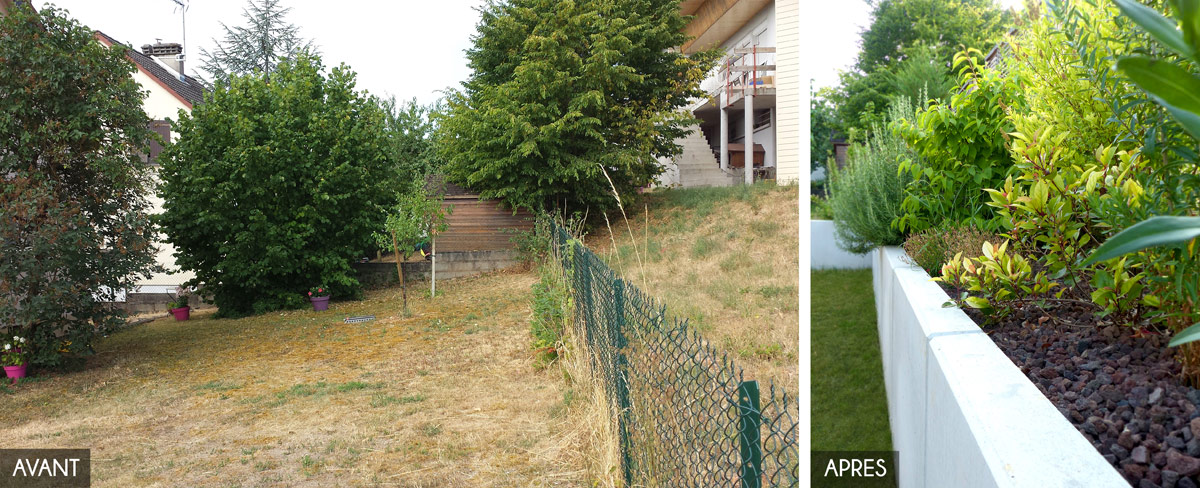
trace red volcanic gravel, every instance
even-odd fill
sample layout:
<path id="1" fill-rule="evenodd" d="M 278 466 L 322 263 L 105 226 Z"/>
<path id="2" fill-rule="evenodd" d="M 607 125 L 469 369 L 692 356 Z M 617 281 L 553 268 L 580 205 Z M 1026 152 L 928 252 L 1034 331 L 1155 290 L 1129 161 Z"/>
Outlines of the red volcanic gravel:
<path id="1" fill-rule="evenodd" d="M 1060 324 L 1045 318 L 1041 310 L 1031 307 L 1013 313 L 984 328 L 999 348 L 1010 358 L 1059 410 L 1132 485 L 1141 488 L 1194 488 L 1200 480 L 1200 391 L 1185 385 L 1180 377 L 1181 367 L 1166 344 L 1170 338 L 1151 332 L 1140 336 L 1131 328 L 1115 326 L 1098 327 Z M 1095 323 L 1091 307 L 1085 304 L 1055 305 L 1046 312 L 1061 320 L 1077 324 Z M 978 323 L 983 323 L 979 314 L 972 310 L 967 313 Z"/>

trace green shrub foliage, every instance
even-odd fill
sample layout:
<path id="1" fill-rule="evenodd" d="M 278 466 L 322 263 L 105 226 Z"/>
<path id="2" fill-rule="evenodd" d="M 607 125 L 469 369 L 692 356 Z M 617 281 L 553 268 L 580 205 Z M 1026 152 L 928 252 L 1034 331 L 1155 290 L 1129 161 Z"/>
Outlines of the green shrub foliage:
<path id="1" fill-rule="evenodd" d="M 1200 91 L 1200 74 L 1196 64 L 1200 59 L 1200 14 L 1196 2 L 1170 1 L 1171 18 L 1140 3 L 1126 0 L 1114 0 L 1126 20 L 1137 24 L 1135 31 L 1154 38 L 1147 48 L 1117 58 L 1116 68 L 1171 116 L 1171 122 L 1163 123 L 1163 118 L 1151 119 L 1145 132 L 1153 135 L 1142 137 L 1141 153 L 1152 159 L 1177 159 L 1178 163 L 1155 168 L 1158 179 L 1146 186 L 1149 201 L 1164 213 L 1173 213 L 1177 216 L 1155 216 L 1128 227 L 1104 242 L 1083 264 L 1110 263 L 1097 272 L 1097 281 L 1104 285 L 1093 292 L 1093 300 L 1099 303 L 1117 303 L 1106 308 L 1122 309 L 1122 299 L 1136 298 L 1143 288 L 1139 278 L 1146 276 L 1150 292 L 1141 300 L 1145 304 L 1159 309 L 1153 313 L 1155 319 L 1177 332 L 1168 345 L 1180 346 L 1186 374 L 1194 385 L 1200 383 L 1200 347 L 1194 342 L 1200 339 L 1200 316 L 1195 305 L 1200 299 L 1196 238 L 1200 233 L 1200 219 L 1197 214 L 1196 155 L 1192 150 L 1200 136 L 1200 107 L 1195 102 L 1195 94 Z M 1182 152 L 1171 144 L 1172 136 L 1178 137 L 1183 134 Z M 1132 276 L 1125 269 L 1127 260 L 1134 271 L 1141 265 L 1147 270 Z M 1113 108 L 1119 115 L 1128 104 Z M 1133 296 L 1127 296 L 1126 287 L 1134 289 Z M 1129 212 L 1126 217 L 1141 217 Z"/>
<path id="2" fill-rule="evenodd" d="M 617 206 L 608 178 L 622 196 L 633 195 L 635 189 L 650 183 L 663 170 L 656 158 L 672 156 L 682 150 L 674 141 L 689 131 L 694 120 L 682 109 L 692 98 L 706 96 L 698 86 L 714 63 L 715 53 L 686 56 L 675 49 L 687 40 L 677 1 L 516 0 L 490 3 L 483 10 L 474 45 L 467 54 L 473 72 L 461 91 L 449 93 L 446 116 L 439 118 L 440 150 L 447 160 L 446 173 L 451 180 L 514 206 L 541 209 L 564 205 L 573 211 L 591 208 L 592 213 Z"/>
<path id="3" fill-rule="evenodd" d="M 898 171 L 902 161 L 912 160 L 916 157 L 900 137 L 891 132 L 877 128 L 866 142 L 852 147 L 845 169 L 833 171 L 830 178 L 830 193 L 829 204 L 832 211 L 839 246 L 853 253 L 865 253 L 878 246 L 901 244 L 905 235 L 891 224 L 900 214 L 900 205 L 910 178 L 909 173 Z M 890 108 L 889 117 L 897 120 L 912 114 L 911 103 L 901 96 Z"/>
<path id="4" fill-rule="evenodd" d="M 0 19 L 0 191 L 0 337 L 29 337 L 33 365 L 56 366 L 68 355 L 89 354 L 94 336 L 123 323 L 123 315 L 106 304 L 154 270 L 153 229 L 147 216 L 150 172 L 139 157 L 150 139 L 149 120 L 141 108 L 142 92 L 132 77 L 134 65 L 126 59 L 123 46 L 106 47 L 95 41 L 92 31 L 52 7 L 36 13 L 26 5 L 20 5 Z"/>
<path id="5" fill-rule="evenodd" d="M 966 258 L 976 258 L 982 255 L 983 243 L 988 242 L 997 247 L 1005 240 L 999 236 L 964 226 L 937 229 L 930 229 L 909 236 L 905 241 L 903 246 L 906 253 L 914 262 L 932 276 L 940 276 L 942 267 L 957 255 Z"/>
<path id="6" fill-rule="evenodd" d="M 1013 163 L 1004 143 L 1013 126 L 1006 119 L 1005 107 L 1012 107 L 1021 102 L 1017 80 L 981 65 L 981 53 L 971 49 L 956 56 L 955 65 L 961 67 L 959 84 L 970 88 L 960 90 L 946 100 L 919 111 L 916 115 L 893 122 L 893 130 L 906 141 L 921 158 L 905 161 L 901 167 L 913 177 L 905 193 L 903 212 L 895 224 L 902 230 L 913 232 L 940 226 L 944 222 L 951 225 L 964 224 L 993 231 L 1000 227 L 992 209 L 988 207 L 983 189 L 996 187 L 1002 183 Z"/>
<path id="7" fill-rule="evenodd" d="M 335 296 L 355 296 L 361 287 L 349 265 L 374 244 L 373 234 L 384 227 L 385 207 L 394 202 L 399 189 L 412 183 L 399 181 L 385 129 L 384 115 L 377 102 L 354 90 L 354 74 L 342 65 L 325 74 L 319 58 L 303 54 L 295 60 L 281 63 L 268 82 L 262 75 L 234 76 L 228 87 L 219 86 L 189 116 L 184 114 L 172 129 L 180 134 L 179 141 L 164 151 L 162 195 L 166 203 L 162 223 L 170 241 L 176 246 L 176 263 L 196 273 L 194 283 L 211 295 L 223 314 L 237 315 L 304 306 L 304 291 L 319 282 L 328 285 Z"/>
<path id="8" fill-rule="evenodd" d="M 985 188 L 987 205 L 994 209 L 994 220 L 1008 236 L 1013 250 L 1036 261 L 1056 299 L 1090 300 L 1103 320 L 1139 328 L 1151 326 L 1152 319 L 1176 324 L 1193 310 L 1194 284 L 1194 254 L 1176 249 L 1146 249 L 1122 258 L 1085 262 L 1089 251 L 1119 230 L 1153 214 L 1194 215 L 1197 188 L 1194 144 L 1168 114 L 1113 67 L 1132 53 L 1156 52 L 1155 45 L 1109 2 L 1057 0 L 1048 2 L 1046 15 L 1035 18 L 1004 46 L 1009 52 L 1000 66 L 980 70 L 983 77 L 1004 77 L 1002 86 L 1008 95 L 1001 100 L 1004 145 L 1012 163 L 1003 182 Z M 1003 298 L 985 286 L 973 291 L 979 294 L 975 304 L 1006 309 L 1005 301 L 1022 300 L 1040 284 L 1029 282 L 1027 287 L 1010 287 Z M 969 126 L 983 126 L 995 120 L 972 112 L 970 105 L 951 105 Z M 951 169 L 943 178 L 964 180 L 969 174 Z M 922 134 L 912 130 L 910 140 L 920 145 Z M 1170 58 L 1169 64 L 1188 66 L 1188 60 Z"/>

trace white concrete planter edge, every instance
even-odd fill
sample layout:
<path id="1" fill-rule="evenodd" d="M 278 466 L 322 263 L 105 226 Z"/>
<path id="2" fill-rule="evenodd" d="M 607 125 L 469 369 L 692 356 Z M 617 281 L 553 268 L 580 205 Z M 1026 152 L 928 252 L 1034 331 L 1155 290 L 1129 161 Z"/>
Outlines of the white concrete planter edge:
<path id="1" fill-rule="evenodd" d="M 963 311 L 942 306 L 949 298 L 925 271 L 909 262 L 901 248 L 884 246 L 871 253 L 877 318 L 894 450 L 898 450 L 900 487 L 1129 487 L 1128 483 Z"/>

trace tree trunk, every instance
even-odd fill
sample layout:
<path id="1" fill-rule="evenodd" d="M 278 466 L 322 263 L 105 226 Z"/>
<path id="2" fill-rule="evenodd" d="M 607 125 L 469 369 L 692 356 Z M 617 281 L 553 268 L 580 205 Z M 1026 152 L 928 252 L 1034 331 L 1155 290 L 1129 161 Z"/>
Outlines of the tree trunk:
<path id="1" fill-rule="evenodd" d="M 396 233 L 392 232 L 393 247 L 395 251 L 396 263 L 398 278 L 402 288 L 403 306 L 406 311 L 407 309 L 407 301 L 406 290 L 402 268 L 401 254 L 398 244 Z"/>

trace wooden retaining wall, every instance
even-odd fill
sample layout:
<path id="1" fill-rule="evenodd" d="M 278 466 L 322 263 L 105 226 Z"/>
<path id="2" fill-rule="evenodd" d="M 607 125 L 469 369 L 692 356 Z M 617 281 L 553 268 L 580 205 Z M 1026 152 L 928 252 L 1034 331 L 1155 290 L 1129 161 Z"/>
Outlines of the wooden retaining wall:
<path id="1" fill-rule="evenodd" d="M 533 229 L 534 216 L 529 212 L 522 209 L 515 213 L 496 200 L 479 200 L 479 195 L 449 188 L 442 205 L 446 207 L 453 207 L 453 211 L 448 218 L 448 229 L 436 235 L 436 253 L 483 251 L 506 251 L 515 249 L 512 239 L 516 232 L 529 231 Z"/>

